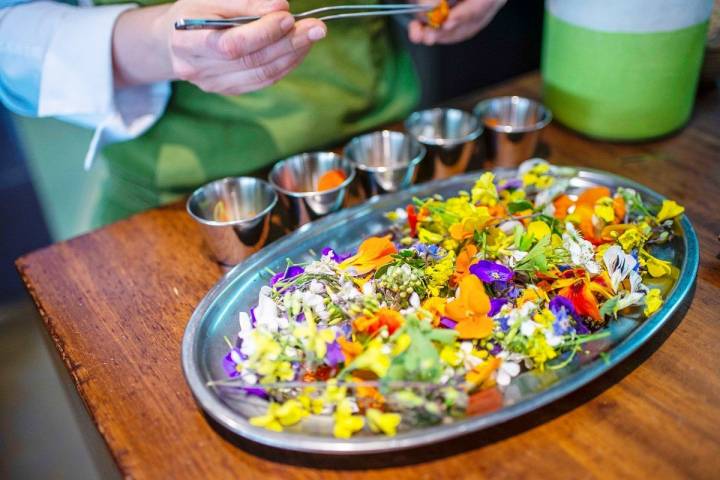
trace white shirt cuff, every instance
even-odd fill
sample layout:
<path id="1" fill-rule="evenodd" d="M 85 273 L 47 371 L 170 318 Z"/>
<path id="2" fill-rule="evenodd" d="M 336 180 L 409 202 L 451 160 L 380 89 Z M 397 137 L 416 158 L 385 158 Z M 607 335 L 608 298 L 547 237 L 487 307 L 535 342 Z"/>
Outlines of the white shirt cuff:
<path id="1" fill-rule="evenodd" d="M 121 13 L 136 6 L 132 5 L 111 6 L 84 8 L 69 8 L 57 26 L 47 50 L 43 65 L 38 106 L 38 116 L 57 116 L 67 121 L 95 129 L 95 134 L 85 161 L 85 168 L 89 168 L 97 152 L 106 144 L 135 138 L 151 127 L 162 115 L 170 96 L 170 82 L 114 89 L 112 52 L 112 38 L 115 21 Z"/>

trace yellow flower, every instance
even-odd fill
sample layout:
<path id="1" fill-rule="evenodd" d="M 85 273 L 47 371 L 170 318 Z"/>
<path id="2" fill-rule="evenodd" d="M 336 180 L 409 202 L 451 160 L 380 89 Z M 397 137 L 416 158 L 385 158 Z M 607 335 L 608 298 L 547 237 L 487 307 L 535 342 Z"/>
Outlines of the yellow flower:
<path id="1" fill-rule="evenodd" d="M 555 321 L 555 317 L 553 313 L 547 308 L 543 308 L 543 309 L 539 311 L 534 315 L 533 320 L 538 323 L 546 327 L 550 327 L 553 323 Z"/>
<path id="2" fill-rule="evenodd" d="M 527 227 L 527 233 L 533 237 L 537 240 L 539 240 L 552 233 L 550 228 L 544 221 L 537 220 L 530 223 Z"/>
<path id="3" fill-rule="evenodd" d="M 271 403 L 265 415 L 250 418 L 249 423 L 254 426 L 265 428 L 269 430 L 280 432 L 283 426 L 288 426 L 296 424 L 305 417 L 309 415 L 308 411 L 298 399 L 291 399 L 282 404 Z"/>
<path id="4" fill-rule="evenodd" d="M 664 200 L 660 210 L 656 217 L 659 222 L 672 218 L 674 218 L 683 213 L 685 209 L 674 201 L 670 200 Z"/>
<path id="5" fill-rule="evenodd" d="M 451 366 L 455 367 L 461 364 L 462 359 L 457 348 L 453 345 L 445 345 L 442 349 L 440 353 L 440 357 L 442 361 Z"/>
<path id="6" fill-rule="evenodd" d="M 442 241 L 444 237 L 440 234 L 432 232 L 429 230 L 422 227 L 418 229 L 418 238 L 422 243 L 429 244 L 438 244 Z"/>
<path id="7" fill-rule="evenodd" d="M 377 409 L 371 408 L 367 410 L 366 415 L 370 429 L 374 432 L 381 432 L 389 436 L 393 436 L 397 433 L 397 428 L 401 421 L 401 416 L 396 413 L 384 413 Z"/>
<path id="8" fill-rule="evenodd" d="M 306 309 L 305 314 L 306 321 L 301 325 L 295 328 L 292 333 L 294 337 L 304 341 L 308 349 L 315 353 L 316 358 L 324 358 L 327 351 L 327 344 L 333 342 L 335 338 L 335 333 L 330 329 L 326 329 L 318 330 L 315 322 L 314 317 L 310 311 Z"/>
<path id="9" fill-rule="evenodd" d="M 645 239 L 644 237 L 637 228 L 630 228 L 623 233 L 618 239 L 618 241 L 622 247 L 625 252 L 630 252 L 634 248 L 643 244 Z"/>
<path id="10" fill-rule="evenodd" d="M 528 344 L 528 354 L 532 359 L 536 368 L 542 371 L 546 362 L 556 357 L 557 353 L 547 342 L 545 335 L 539 330 L 538 330 L 536 334 L 530 337 Z"/>
<path id="11" fill-rule="evenodd" d="M 326 383 L 326 387 L 324 395 L 325 402 L 329 404 L 337 404 L 346 398 L 347 387 L 343 386 L 337 386 L 337 379 L 329 379 Z"/>
<path id="12" fill-rule="evenodd" d="M 597 217 L 608 223 L 614 222 L 615 214 L 612 198 L 608 197 L 602 197 L 596 201 L 594 208 L 594 212 Z"/>
<path id="13" fill-rule="evenodd" d="M 655 278 L 662 277 L 670 274 L 672 270 L 670 262 L 664 261 L 656 258 L 646 252 L 642 252 L 640 260 L 641 265 L 645 267 L 649 275 Z"/>
<path id="14" fill-rule="evenodd" d="M 354 415 L 352 413 L 352 403 L 347 399 L 343 399 L 338 405 L 333 416 L 335 422 L 333 432 L 334 436 L 340 438 L 349 438 L 356 432 L 362 429 L 364 425 L 364 420 L 362 416 Z"/>
<path id="15" fill-rule="evenodd" d="M 536 185 L 538 189 L 545 189 L 551 186 L 554 182 L 554 178 L 550 176 L 546 175 L 543 175 L 538 177 L 535 184 Z"/>
<path id="16" fill-rule="evenodd" d="M 427 277 L 427 287 L 431 295 L 435 297 L 439 296 L 441 289 L 446 286 L 454 271 L 456 257 L 454 252 L 449 251 L 447 255 L 438 262 L 431 266 L 425 267 L 425 273 Z"/>
<path id="17" fill-rule="evenodd" d="M 265 415 L 253 417 L 249 420 L 250 424 L 257 427 L 265 428 L 272 431 L 280 432 L 283 430 L 282 426 L 278 420 L 275 415 L 276 412 L 280 405 L 271 402 Z"/>
<path id="18" fill-rule="evenodd" d="M 497 203 L 498 197 L 496 188 L 493 182 L 494 178 L 494 174 L 491 172 L 485 172 L 476 182 L 471 190 L 472 200 L 473 203 L 482 205 L 493 206 Z"/>
<path id="19" fill-rule="evenodd" d="M 528 285 L 523 291 L 521 295 L 517 300 L 517 305 L 520 306 L 529 301 L 537 303 L 543 300 L 548 300 L 547 294 L 542 290 L 532 285 Z"/>
<path id="20" fill-rule="evenodd" d="M 650 289 L 646 295 L 645 300 L 645 304 L 644 315 L 649 316 L 658 310 L 661 306 L 663 302 L 660 289 Z"/>
<path id="21" fill-rule="evenodd" d="M 392 353 L 395 357 L 403 352 L 410 346 L 411 342 L 411 337 L 406 333 L 402 333 L 404 334 L 399 335 L 397 339 L 393 348 Z"/>
<path id="22" fill-rule="evenodd" d="M 465 378 L 467 382 L 473 385 L 484 385 L 489 386 L 490 375 L 500 366 L 501 361 L 497 357 L 492 357 L 486 361 L 475 366 L 472 370 L 467 373 Z"/>
<path id="23" fill-rule="evenodd" d="M 353 367 L 358 370 L 369 370 L 376 374 L 378 377 L 382 377 L 386 374 L 391 362 L 390 357 L 382 351 L 383 344 L 381 338 L 374 338 L 367 346 L 364 352 L 359 355 L 352 363 Z"/>

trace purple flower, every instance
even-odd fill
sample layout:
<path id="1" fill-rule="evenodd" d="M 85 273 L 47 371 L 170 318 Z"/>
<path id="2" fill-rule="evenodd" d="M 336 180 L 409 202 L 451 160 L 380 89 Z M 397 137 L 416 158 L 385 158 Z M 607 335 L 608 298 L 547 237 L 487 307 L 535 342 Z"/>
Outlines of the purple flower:
<path id="1" fill-rule="evenodd" d="M 501 317 L 497 319 L 497 320 L 499 324 L 500 328 L 503 332 L 507 332 L 509 330 L 508 317 Z"/>
<path id="2" fill-rule="evenodd" d="M 249 395 L 253 395 L 264 399 L 268 399 L 269 397 L 265 389 L 260 387 L 244 387 L 243 389 L 245 393 Z"/>
<path id="3" fill-rule="evenodd" d="M 454 329 L 457 324 L 457 322 L 453 320 L 448 317 L 442 316 L 439 323 L 442 327 L 450 329 Z"/>
<path id="4" fill-rule="evenodd" d="M 522 180 L 517 178 L 512 178 L 500 183 L 497 188 L 497 192 L 508 189 L 514 190 L 518 189 L 522 187 Z"/>
<path id="5" fill-rule="evenodd" d="M 584 324 L 581 318 L 577 313 L 570 299 L 561 295 L 556 295 L 549 303 L 548 307 L 552 313 L 556 316 L 556 325 L 554 325 L 554 330 L 556 334 L 562 334 L 567 332 L 569 323 L 568 315 L 574 320 L 576 332 L 581 335 L 590 333 L 590 329 Z"/>
<path id="6" fill-rule="evenodd" d="M 563 313 L 571 315 L 573 318 L 577 318 L 577 314 L 571 300 L 566 297 L 561 295 L 557 295 L 550 301 L 548 307 L 552 313 L 556 316 L 562 316 Z"/>
<path id="7" fill-rule="evenodd" d="M 490 309 L 488 313 L 488 316 L 492 317 L 498 313 L 505 304 L 510 301 L 506 298 L 491 298 L 490 301 Z"/>
<path id="8" fill-rule="evenodd" d="M 285 281 L 293 278 L 303 273 L 304 273 L 304 268 L 298 265 L 293 265 L 288 267 L 287 267 L 285 271 L 277 273 L 272 277 L 270 281 L 270 285 L 273 286 L 280 281 Z"/>
<path id="9" fill-rule="evenodd" d="M 500 353 L 502 352 L 502 347 L 498 344 L 494 344 L 492 349 L 490 350 L 490 354 L 494 356 L 496 356 Z"/>
<path id="10" fill-rule="evenodd" d="M 341 263 L 352 255 L 351 253 L 340 254 L 336 253 L 331 247 L 324 247 L 321 252 L 323 256 L 329 256 L 333 261 L 337 263 Z"/>
<path id="11" fill-rule="evenodd" d="M 486 260 L 482 260 L 469 267 L 470 272 L 485 282 L 490 283 L 498 281 L 507 282 L 513 278 L 513 271 L 507 267 L 499 263 Z"/>
<path id="12" fill-rule="evenodd" d="M 243 356 L 238 348 L 232 348 L 228 353 L 223 359 L 222 364 L 224 370 L 228 377 L 232 378 L 236 377 L 240 374 L 237 369 L 238 364 L 243 360 Z"/>
<path id="13" fill-rule="evenodd" d="M 333 341 L 333 342 L 327 345 L 327 350 L 325 358 L 325 363 L 329 366 L 334 367 L 340 363 L 345 361 L 344 355 L 343 355 L 341 347 L 337 341 Z"/>

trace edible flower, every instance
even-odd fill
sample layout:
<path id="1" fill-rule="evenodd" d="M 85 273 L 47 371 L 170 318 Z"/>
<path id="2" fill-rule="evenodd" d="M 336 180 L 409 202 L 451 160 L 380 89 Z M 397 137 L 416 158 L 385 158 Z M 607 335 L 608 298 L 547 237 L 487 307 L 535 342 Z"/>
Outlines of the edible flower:
<path id="1" fill-rule="evenodd" d="M 370 237 L 363 241 L 358 250 L 357 254 L 348 258 L 340 264 L 340 268 L 346 270 L 352 268 L 359 275 L 364 275 L 380 267 L 393 261 L 392 255 L 398 252 L 389 235 L 383 237 Z"/>
<path id="2" fill-rule="evenodd" d="M 402 315 L 397 311 L 386 308 L 381 308 L 372 315 L 359 317 L 353 321 L 353 325 L 356 331 L 373 335 L 383 328 L 387 328 L 389 334 L 393 334 L 404 322 Z"/>
<path id="3" fill-rule="evenodd" d="M 250 418 L 249 423 L 254 426 L 264 428 L 274 431 L 279 432 L 283 430 L 283 426 L 290 426 L 296 424 L 305 417 L 309 415 L 308 411 L 298 399 L 291 399 L 281 404 L 274 402 L 270 404 L 265 415 L 258 416 Z"/>
<path id="4" fill-rule="evenodd" d="M 646 295 L 645 302 L 645 306 L 644 313 L 646 316 L 650 316 L 660 308 L 663 302 L 660 289 L 650 289 Z"/>
<path id="5" fill-rule="evenodd" d="M 672 200 L 663 200 L 661 208 L 656 217 L 658 222 L 662 222 L 667 219 L 674 218 L 683 213 L 685 209 L 674 201 Z"/>
<path id="6" fill-rule="evenodd" d="M 473 275 L 470 275 L 463 278 L 460 283 L 460 292 L 458 297 L 454 300 L 448 303 L 446 307 L 446 314 L 453 320 L 458 322 L 455 328 L 458 333 L 460 338 L 475 339 L 487 337 L 492 332 L 494 324 L 488 315 L 490 308 L 490 302 L 483 285 L 479 278 Z"/>
<path id="7" fill-rule="evenodd" d="M 304 273 L 304 268 L 298 265 L 291 265 L 286 268 L 283 272 L 276 273 L 270 280 L 270 285 L 273 286 L 277 283 L 281 281 L 286 281 L 291 279 L 303 273 Z"/>
<path id="8" fill-rule="evenodd" d="M 333 416 L 335 421 L 333 432 L 334 436 L 338 438 L 349 438 L 355 433 L 363 428 L 364 424 L 364 420 L 362 416 L 357 415 L 353 415 L 352 403 L 347 399 L 343 399 L 337 406 Z"/>
<path id="9" fill-rule="evenodd" d="M 498 197 L 497 189 L 494 184 L 494 174 L 491 172 L 484 172 L 476 182 L 471 190 L 471 198 L 473 203 L 477 205 L 493 206 L 497 203 Z"/>
<path id="10" fill-rule="evenodd" d="M 370 429 L 374 432 L 381 432 L 388 436 L 392 436 L 396 435 L 398 425 L 400 424 L 402 417 L 396 413 L 385 413 L 375 408 L 371 408 L 366 411 L 366 416 Z"/>
<path id="11" fill-rule="evenodd" d="M 502 264 L 486 260 L 481 260 L 475 264 L 474 264 L 469 267 L 470 272 L 481 280 L 488 283 L 497 282 L 509 282 L 513 277 L 513 271 Z"/>

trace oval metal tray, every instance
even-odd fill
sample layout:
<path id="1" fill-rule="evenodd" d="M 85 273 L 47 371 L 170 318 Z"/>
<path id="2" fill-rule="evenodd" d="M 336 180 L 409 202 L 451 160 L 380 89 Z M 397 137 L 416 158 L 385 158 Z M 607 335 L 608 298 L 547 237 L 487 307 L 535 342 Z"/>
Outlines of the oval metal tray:
<path id="1" fill-rule="evenodd" d="M 414 196 L 423 197 L 438 193 L 449 197 L 472 185 L 480 173 L 474 172 L 444 180 L 418 185 L 406 191 L 375 198 L 367 203 L 337 213 L 307 225 L 268 246 L 231 270 L 209 292 L 197 307 L 186 328 L 182 348 L 182 364 L 187 381 L 198 403 L 212 418 L 231 431 L 253 441 L 282 449 L 329 454 L 353 454 L 390 451 L 433 443 L 492 426 L 535 410 L 583 386 L 626 358 L 643 344 L 667 322 L 691 290 L 698 269 L 699 253 L 697 237 L 687 216 L 683 216 L 680 225 L 681 232 L 661 255 L 679 268 L 680 274 L 661 309 L 643 322 L 621 317 L 609 324 L 610 337 L 587 345 L 590 353 L 579 355 L 575 362 L 562 369 L 546 373 L 528 372 L 515 378 L 505 391 L 504 407 L 491 413 L 463 418 L 450 423 L 400 432 L 394 437 L 365 434 L 346 440 L 326 435 L 329 419 L 318 417 L 304 421 L 302 430 L 295 428 L 278 433 L 251 426 L 246 419 L 264 411 L 265 403 L 255 397 L 233 396 L 207 385 L 208 381 L 224 378 L 221 360 L 228 350 L 224 337 L 237 338 L 238 312 L 248 310 L 257 300 L 258 291 L 267 281 L 266 266 L 279 272 L 286 264 L 286 258 L 299 262 L 312 260 L 309 249 L 319 252 L 327 245 L 340 252 L 354 249 L 364 237 L 384 233 L 390 224 L 384 213 L 407 204 Z M 578 168 L 570 187 L 579 189 L 594 185 L 635 188 L 647 202 L 658 205 L 664 197 L 649 189 L 622 177 L 599 171 Z M 511 176 L 511 170 L 496 170 L 497 178 Z"/>

